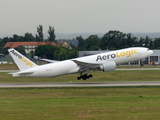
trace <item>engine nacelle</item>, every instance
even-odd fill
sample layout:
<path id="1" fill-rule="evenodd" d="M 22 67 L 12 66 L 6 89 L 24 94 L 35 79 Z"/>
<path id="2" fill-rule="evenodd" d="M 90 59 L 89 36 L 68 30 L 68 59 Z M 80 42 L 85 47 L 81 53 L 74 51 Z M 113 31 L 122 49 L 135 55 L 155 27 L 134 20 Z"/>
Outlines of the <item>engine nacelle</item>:
<path id="1" fill-rule="evenodd" d="M 109 61 L 111 62 L 107 62 L 101 65 L 100 68 L 102 71 L 106 72 L 110 71 L 114 71 L 116 68 L 116 63 L 113 61 Z"/>

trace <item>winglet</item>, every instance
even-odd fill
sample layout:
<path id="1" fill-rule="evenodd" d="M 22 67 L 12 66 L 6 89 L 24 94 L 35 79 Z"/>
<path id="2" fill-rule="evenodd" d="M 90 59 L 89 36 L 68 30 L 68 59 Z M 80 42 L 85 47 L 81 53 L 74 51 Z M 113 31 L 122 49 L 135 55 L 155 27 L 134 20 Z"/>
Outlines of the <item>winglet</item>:
<path id="1" fill-rule="evenodd" d="M 38 66 L 20 53 L 14 49 L 8 49 L 9 52 L 13 59 L 17 65 L 18 67 L 21 71 L 24 70 L 34 67 Z"/>

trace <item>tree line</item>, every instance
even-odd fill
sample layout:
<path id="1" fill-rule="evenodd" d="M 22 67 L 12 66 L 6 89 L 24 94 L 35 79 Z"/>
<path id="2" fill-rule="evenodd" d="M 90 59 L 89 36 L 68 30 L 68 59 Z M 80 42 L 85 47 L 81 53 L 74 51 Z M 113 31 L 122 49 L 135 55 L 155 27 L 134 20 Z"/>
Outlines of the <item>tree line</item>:
<path id="1" fill-rule="evenodd" d="M 125 48 L 130 47 L 146 47 L 150 49 L 160 49 L 160 38 L 156 38 L 152 39 L 147 36 L 138 38 L 134 36 L 130 33 L 124 33 L 120 31 L 112 30 L 110 31 L 109 31 L 101 37 L 100 37 L 97 35 L 91 35 L 87 38 L 85 39 L 81 36 L 77 36 L 76 39 L 78 42 L 78 46 L 74 46 L 73 44 L 69 44 L 71 45 L 73 49 L 71 50 L 69 50 L 66 48 L 61 47 L 57 46 L 48 45 L 38 46 L 35 51 L 36 52 L 31 54 L 41 57 L 42 58 L 46 57 L 45 58 L 57 60 L 62 60 L 69 59 L 77 57 L 77 52 L 87 50 L 85 51 L 92 50 L 113 50 Z M 0 38 L 0 53 L 7 54 L 7 49 L 3 48 L 6 43 L 9 42 L 29 42 L 33 41 L 42 42 L 53 42 L 57 43 L 54 27 L 49 26 L 48 33 L 49 35 L 47 39 L 44 39 L 43 32 L 43 26 L 41 25 L 40 24 L 37 28 L 37 33 L 34 37 L 31 33 L 25 33 L 24 36 L 13 35 L 13 37 L 8 37 Z M 22 49 L 18 48 L 16 49 L 20 50 Z M 23 52 L 25 51 L 23 50 L 22 50 Z"/>
<path id="2" fill-rule="evenodd" d="M 112 50 L 121 49 L 129 47 L 146 47 L 150 49 L 160 49 L 160 38 L 154 38 L 154 39 L 147 37 L 149 36 L 143 37 L 138 38 L 134 36 L 130 33 L 125 33 L 118 31 L 109 31 L 100 38 L 96 35 L 92 35 L 87 38 L 88 39 L 83 39 L 82 36 L 78 36 L 77 38 L 78 42 L 78 47 L 82 49 L 80 50 Z"/>
<path id="3" fill-rule="evenodd" d="M 41 42 L 55 42 L 55 43 L 57 42 L 55 38 L 56 38 L 55 31 L 54 27 L 50 26 L 49 27 L 48 31 L 47 31 L 49 35 L 47 39 L 44 39 L 43 30 L 43 26 L 41 25 L 40 24 L 37 28 L 37 34 L 35 36 L 31 33 L 25 33 L 24 36 L 21 36 L 14 34 L 13 37 L 8 37 L 0 38 L 0 47 L 4 47 L 4 45 L 8 42 L 30 42 L 34 41 Z"/>

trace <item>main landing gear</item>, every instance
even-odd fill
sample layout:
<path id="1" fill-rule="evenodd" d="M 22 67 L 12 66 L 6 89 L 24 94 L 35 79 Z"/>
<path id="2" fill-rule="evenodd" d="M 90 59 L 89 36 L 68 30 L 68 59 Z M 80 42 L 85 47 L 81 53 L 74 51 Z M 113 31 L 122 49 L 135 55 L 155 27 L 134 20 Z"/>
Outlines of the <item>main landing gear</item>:
<path id="1" fill-rule="evenodd" d="M 145 66 L 144 65 L 144 61 L 142 59 L 140 62 L 141 67 Z"/>
<path id="2" fill-rule="evenodd" d="M 91 74 L 87 75 L 89 74 L 82 74 L 84 75 L 80 74 L 80 77 L 77 77 L 78 80 L 82 80 L 81 79 L 85 80 L 90 78 L 94 76 Z"/>

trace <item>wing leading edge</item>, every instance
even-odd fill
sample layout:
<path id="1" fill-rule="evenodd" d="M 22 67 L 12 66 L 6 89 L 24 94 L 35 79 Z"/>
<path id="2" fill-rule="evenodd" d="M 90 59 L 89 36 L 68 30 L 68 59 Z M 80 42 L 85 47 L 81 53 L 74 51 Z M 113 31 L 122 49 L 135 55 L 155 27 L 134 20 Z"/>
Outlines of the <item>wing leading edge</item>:
<path id="1" fill-rule="evenodd" d="M 98 70 L 100 68 L 101 64 L 89 63 L 76 60 L 71 60 L 74 62 L 75 62 L 80 69 L 79 68 L 79 72 L 84 72 L 94 70 Z"/>

